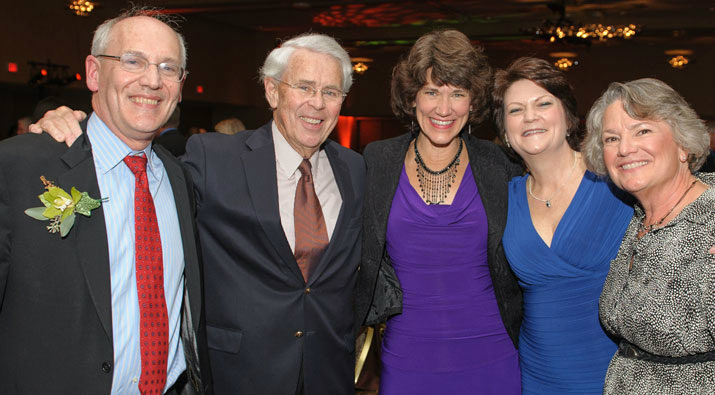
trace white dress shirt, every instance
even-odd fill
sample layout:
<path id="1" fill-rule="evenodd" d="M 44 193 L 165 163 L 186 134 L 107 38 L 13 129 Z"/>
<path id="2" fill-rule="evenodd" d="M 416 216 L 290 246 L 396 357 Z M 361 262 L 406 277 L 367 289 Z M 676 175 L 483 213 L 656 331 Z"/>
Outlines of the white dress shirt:
<path id="1" fill-rule="evenodd" d="M 297 169 L 303 159 L 289 144 L 277 128 L 276 124 L 272 121 L 272 134 L 276 159 L 278 196 L 281 224 L 292 251 L 295 251 L 294 204 L 297 185 L 302 173 Z M 311 164 L 314 184 L 316 192 L 324 216 L 329 241 L 331 239 L 339 214 L 342 203 L 342 199 L 327 155 L 324 150 L 318 150 L 309 160 Z"/>
<path id="2" fill-rule="evenodd" d="M 88 118 L 87 135 L 91 143 L 94 162 L 101 197 L 109 199 L 100 206 L 104 213 L 107 235 L 110 271 L 113 345 L 114 355 L 113 380 L 111 394 L 139 395 L 138 382 L 141 375 L 140 336 L 139 330 L 140 322 L 138 298 L 136 286 L 134 208 L 135 177 L 122 160 L 128 154 L 136 154 L 109 129 L 95 113 Z M 163 259 L 164 288 L 169 324 L 169 339 L 166 388 L 170 387 L 185 369 L 186 364 L 180 337 L 180 325 L 184 278 L 184 260 L 181 236 L 172 188 L 162 162 L 151 150 L 151 143 L 143 152 L 147 158 L 147 175 L 150 192 L 154 202 L 160 234 Z"/>

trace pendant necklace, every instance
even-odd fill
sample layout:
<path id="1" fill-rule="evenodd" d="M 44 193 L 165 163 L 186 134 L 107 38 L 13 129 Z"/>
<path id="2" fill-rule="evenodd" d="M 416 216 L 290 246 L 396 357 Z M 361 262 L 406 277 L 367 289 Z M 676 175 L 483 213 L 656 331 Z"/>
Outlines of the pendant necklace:
<path id="1" fill-rule="evenodd" d="M 459 147 L 455 156 L 452 160 L 445 168 L 436 171 L 428 168 L 424 162 L 418 150 L 417 143 L 417 139 L 414 140 L 415 161 L 417 165 L 417 176 L 422 197 L 425 202 L 430 205 L 435 204 L 443 204 L 456 177 L 457 170 L 460 163 L 460 157 L 463 146 L 463 140 L 459 137 Z"/>
<path id="2" fill-rule="evenodd" d="M 638 232 L 640 233 L 642 232 L 647 233 L 651 231 L 657 227 L 660 227 L 664 221 L 682 201 L 687 194 L 694 186 L 698 181 L 697 179 L 693 181 L 680 198 L 675 204 L 660 220 L 653 224 L 649 225 L 644 225 L 645 216 L 639 225 Z"/>
<path id="3" fill-rule="evenodd" d="M 568 182 L 575 168 L 577 161 L 577 155 L 574 150 L 574 161 L 572 167 L 569 172 L 566 179 L 562 185 L 556 191 L 551 198 L 545 199 L 540 198 L 534 195 L 532 191 L 533 183 L 533 176 L 530 175 L 527 180 L 528 188 L 529 195 L 536 200 L 545 203 L 546 207 L 550 208 L 552 204 L 551 202 L 566 185 Z"/>

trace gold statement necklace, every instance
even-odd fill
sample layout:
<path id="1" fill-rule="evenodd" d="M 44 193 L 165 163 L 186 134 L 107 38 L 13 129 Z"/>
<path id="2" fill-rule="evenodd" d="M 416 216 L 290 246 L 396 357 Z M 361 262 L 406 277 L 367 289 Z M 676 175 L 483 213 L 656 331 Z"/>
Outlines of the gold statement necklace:
<path id="1" fill-rule="evenodd" d="M 457 170 L 460 163 L 460 157 L 463 147 L 463 140 L 459 137 L 459 147 L 455 156 L 449 164 L 444 168 L 440 170 L 433 170 L 427 167 L 422 158 L 418 150 L 417 143 L 417 139 L 414 140 L 415 161 L 417 165 L 417 176 L 423 200 L 428 204 L 443 204 L 456 177 Z"/>

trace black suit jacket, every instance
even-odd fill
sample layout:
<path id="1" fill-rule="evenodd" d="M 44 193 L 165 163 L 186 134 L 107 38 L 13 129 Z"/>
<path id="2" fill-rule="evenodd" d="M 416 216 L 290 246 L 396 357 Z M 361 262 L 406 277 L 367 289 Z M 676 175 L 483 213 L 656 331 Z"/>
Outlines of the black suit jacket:
<path id="1" fill-rule="evenodd" d="M 154 144 L 160 145 L 167 149 L 168 151 L 176 157 L 182 156 L 185 152 L 186 138 L 179 129 L 173 128 L 165 131 L 159 136 L 154 139 Z"/>
<path id="2" fill-rule="evenodd" d="M 391 316 L 401 312 L 402 304 L 399 282 L 389 262 L 385 246 L 388 217 L 396 190 L 409 144 L 415 136 L 408 134 L 369 144 L 364 152 L 368 172 L 363 227 L 363 256 L 356 297 L 356 322 L 363 322 L 367 325 L 385 321 Z M 489 268 L 501 317 L 514 345 L 518 346 L 518 336 L 522 315 L 522 294 L 516 279 L 507 262 L 501 241 L 506 222 L 508 195 L 508 182 L 513 176 L 521 174 L 522 170 L 519 166 L 509 161 L 501 149 L 494 144 L 463 133 L 471 168 L 487 215 L 488 227 L 487 254 Z"/>
<path id="3" fill-rule="evenodd" d="M 42 175 L 68 192 L 73 186 L 95 198 L 100 197 L 90 143 L 84 134 L 69 148 L 45 135 L 27 134 L 0 142 L 0 393 L 51 394 L 110 393 L 113 369 L 113 343 L 109 259 L 104 215 L 101 207 L 92 211 L 91 217 L 77 216 L 74 226 L 64 240 L 58 233 L 50 234 L 46 228 L 47 224 L 24 215 L 25 209 L 42 205 L 37 196 L 44 192 L 40 179 Z M 154 150 L 164 163 L 174 194 L 185 256 L 185 291 L 182 315 L 182 337 L 186 355 L 189 380 L 197 392 L 210 391 L 210 381 L 203 320 L 200 266 L 197 253 L 193 217 L 193 199 L 190 180 L 178 161 L 161 147 Z"/>
<path id="4" fill-rule="evenodd" d="M 194 180 L 197 197 L 197 220 L 205 269 L 206 314 L 209 350 L 216 392 L 221 394 L 294 395 L 302 368 L 306 395 L 336 395 L 353 393 L 354 351 L 352 298 L 360 256 L 360 225 L 365 173 L 364 163 L 360 155 L 329 140 L 324 145 L 343 202 L 329 246 L 306 285 L 282 228 L 279 211 L 275 153 L 270 123 L 258 129 L 231 135 L 212 133 L 194 136 L 189 139 L 184 159 Z"/>

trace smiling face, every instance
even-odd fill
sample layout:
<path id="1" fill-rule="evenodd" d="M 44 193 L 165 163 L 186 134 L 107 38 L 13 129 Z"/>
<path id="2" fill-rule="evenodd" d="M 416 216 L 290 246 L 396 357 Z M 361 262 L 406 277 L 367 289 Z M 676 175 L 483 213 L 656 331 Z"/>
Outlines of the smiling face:
<path id="1" fill-rule="evenodd" d="M 618 187 L 638 197 L 642 194 L 663 186 L 676 179 L 678 175 L 689 174 L 688 163 L 681 158 L 687 157 L 687 153 L 675 143 L 670 125 L 666 121 L 644 120 L 632 119 L 623 108 L 623 103 L 619 100 L 609 105 L 604 112 L 602 137 L 604 162 L 610 177 Z"/>
<path id="2" fill-rule="evenodd" d="M 415 116 L 423 134 L 433 145 L 442 147 L 450 144 L 468 121 L 470 108 L 470 93 L 465 89 L 448 85 L 437 86 L 431 79 L 431 70 L 428 70 L 425 85 L 417 92 L 415 100 Z"/>
<path id="3" fill-rule="evenodd" d="M 278 129 L 295 151 L 305 158 L 309 158 L 327 138 L 337 123 L 343 99 L 338 100 L 326 101 L 320 91 L 325 88 L 342 89 L 342 73 L 339 61 L 332 56 L 303 49 L 296 49 L 291 56 L 288 64 L 280 79 L 288 84 L 308 84 L 319 91 L 312 97 L 305 97 L 304 93 L 285 84 L 280 83 L 272 78 L 265 78 L 264 83 L 266 97 L 270 105 L 274 110 L 273 117 Z"/>
<path id="4" fill-rule="evenodd" d="M 180 93 L 183 82 L 162 78 L 156 66 L 150 64 L 144 72 L 134 73 L 122 69 L 119 62 L 109 59 L 90 56 L 86 60 L 87 87 L 94 92 L 92 100 L 93 109 L 112 132 L 133 149 L 140 150 L 148 145 L 155 133 L 167 120 L 181 98 Z M 169 27 L 156 19 L 144 16 L 136 16 L 119 21 L 112 27 L 109 40 L 103 54 L 114 56 L 120 56 L 125 53 L 137 54 L 145 58 L 151 63 L 172 62 L 181 64 L 180 57 L 180 44 L 176 33 Z"/>
<path id="5" fill-rule="evenodd" d="M 568 146 L 566 141 L 567 123 L 565 112 L 561 101 L 546 90 L 530 80 L 523 79 L 513 83 L 506 91 L 504 97 L 504 126 L 508 140 L 511 146 L 520 156 L 526 160 L 531 156 Z"/>

